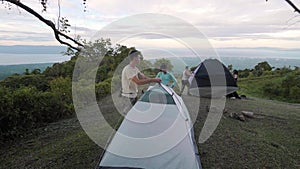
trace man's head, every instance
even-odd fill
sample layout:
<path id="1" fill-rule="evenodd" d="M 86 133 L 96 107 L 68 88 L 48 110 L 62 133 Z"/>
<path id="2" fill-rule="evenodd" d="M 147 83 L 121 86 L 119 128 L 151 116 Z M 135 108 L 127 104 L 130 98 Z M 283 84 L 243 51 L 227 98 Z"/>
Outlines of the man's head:
<path id="1" fill-rule="evenodd" d="M 140 59 L 142 56 L 141 52 L 135 49 L 131 50 L 130 50 L 128 55 L 130 62 L 131 63 L 135 65 L 139 64 L 140 60 Z"/>
<path id="2" fill-rule="evenodd" d="M 136 58 L 136 57 L 140 57 L 138 58 L 142 57 L 142 56 L 141 52 L 135 49 L 131 50 L 130 49 L 128 56 L 130 60 L 130 61 Z"/>
<path id="3" fill-rule="evenodd" d="M 238 72 L 235 68 L 233 71 L 233 74 L 238 74 Z"/>
<path id="4" fill-rule="evenodd" d="M 186 66 L 185 69 L 188 69 L 190 67 Z"/>

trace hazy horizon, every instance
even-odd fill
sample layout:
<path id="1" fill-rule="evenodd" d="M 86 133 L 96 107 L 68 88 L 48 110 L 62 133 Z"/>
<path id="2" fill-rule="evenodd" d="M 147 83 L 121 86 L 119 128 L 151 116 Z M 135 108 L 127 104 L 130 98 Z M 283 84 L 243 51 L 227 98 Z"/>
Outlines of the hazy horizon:
<path id="1" fill-rule="evenodd" d="M 300 66 L 300 49 L 294 49 L 266 48 L 218 48 L 214 49 L 218 55 L 212 57 L 208 56 L 202 56 L 188 55 L 191 53 L 186 53 L 186 50 L 174 49 L 170 50 L 174 53 L 166 52 L 162 50 L 152 50 L 140 49 L 144 54 L 144 58 L 153 62 L 156 59 L 166 58 L 171 60 L 175 68 L 173 72 L 176 73 L 180 73 L 182 68 L 186 65 L 191 66 L 195 66 L 205 59 L 210 58 L 214 58 L 218 59 L 223 62 L 225 66 L 232 64 L 234 69 L 243 69 L 247 68 L 251 69 L 258 63 L 263 61 L 267 61 L 270 65 L 275 67 L 292 66 Z M 37 46 L 29 45 L 5 46 L 0 46 L 0 65 L 17 65 L 30 64 L 53 63 L 59 63 L 70 60 L 71 56 L 64 56 L 62 53 L 62 49 L 66 49 L 68 47 L 60 46 Z M 5 51 L 1 50 L 3 47 L 7 47 Z"/>
<path id="2" fill-rule="evenodd" d="M 233 47 L 229 47 L 225 48 L 214 48 L 214 49 L 218 56 L 223 57 L 240 57 L 265 58 L 263 57 L 270 58 L 277 58 L 296 59 L 300 59 L 300 48 L 285 49 L 281 48 L 259 47 L 255 48 Z M 67 49 L 67 46 L 43 45 L 0 45 L 0 54 L 58 54 L 62 55 Z M 168 49 L 164 48 L 150 49 L 136 48 L 142 51 L 146 59 L 153 59 L 165 57 L 191 57 L 193 53 L 182 48 L 176 48 L 174 49 L 170 48 Z M 204 54 L 204 53 L 199 53 L 200 57 L 211 57 Z M 4 58 L 3 59 L 0 55 L 0 65 Z M 168 52 L 164 52 L 167 50 L 173 53 Z"/>

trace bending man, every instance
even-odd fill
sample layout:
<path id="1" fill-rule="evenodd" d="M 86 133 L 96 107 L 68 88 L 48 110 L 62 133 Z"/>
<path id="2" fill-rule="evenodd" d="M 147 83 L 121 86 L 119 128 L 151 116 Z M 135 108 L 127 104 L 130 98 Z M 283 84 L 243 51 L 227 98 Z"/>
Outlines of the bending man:
<path id="1" fill-rule="evenodd" d="M 134 105 L 137 101 L 138 85 L 142 85 L 154 82 L 156 83 L 160 83 L 161 81 L 161 79 L 157 78 L 149 78 L 142 74 L 136 66 L 140 63 L 140 58 L 142 55 L 140 51 L 136 50 L 131 50 L 129 53 L 129 55 L 130 63 L 126 66 L 123 68 L 122 75 L 122 96 L 126 97 L 129 99 L 130 99 L 131 104 Z"/>

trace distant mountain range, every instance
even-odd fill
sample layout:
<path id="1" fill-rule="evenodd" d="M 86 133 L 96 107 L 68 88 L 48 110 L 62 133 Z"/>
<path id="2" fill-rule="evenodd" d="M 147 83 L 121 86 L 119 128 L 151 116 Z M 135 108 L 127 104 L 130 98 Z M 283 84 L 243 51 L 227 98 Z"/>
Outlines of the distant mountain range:
<path id="1" fill-rule="evenodd" d="M 247 68 L 249 69 L 253 69 L 257 64 L 261 62 L 266 61 L 273 67 L 276 68 L 289 67 L 293 69 L 296 66 L 300 67 L 300 59 L 295 59 L 275 58 L 267 58 L 261 57 L 261 58 L 241 57 L 220 57 L 219 59 L 225 66 L 232 65 L 233 69 L 242 70 Z M 203 60 L 199 59 L 201 58 L 186 57 L 178 58 L 174 57 L 172 58 L 168 58 L 171 62 L 173 66 L 173 68 L 172 72 L 175 74 L 181 74 L 186 66 L 193 67 L 198 66 Z M 155 59 L 150 59 L 149 62 L 150 60 L 153 64 L 155 61 Z"/>
<path id="2" fill-rule="evenodd" d="M 44 70 L 48 66 L 50 66 L 54 63 L 66 61 L 70 59 L 70 57 L 62 56 L 62 52 L 66 51 L 67 47 L 63 46 L 38 46 L 24 45 L 8 46 L 0 45 L 0 80 L 10 75 L 15 73 L 22 74 L 26 68 L 32 69 L 37 68 Z M 244 68 L 252 69 L 257 64 L 262 61 L 266 61 L 272 66 L 277 68 L 285 66 L 293 68 L 295 66 L 300 66 L 300 48 L 294 49 L 266 48 L 216 48 L 216 51 L 220 57 L 225 66 L 232 65 L 234 69 L 246 69 Z M 181 74 L 185 66 L 187 65 L 191 67 L 196 66 L 202 61 L 204 57 L 202 58 L 189 57 L 178 49 L 173 51 L 181 57 L 165 57 L 159 53 L 155 54 L 155 56 L 160 56 L 159 58 L 165 58 L 170 59 L 174 67 L 172 72 L 175 74 Z M 155 62 L 155 58 L 147 58 L 153 63 Z M 9 66 L 3 66 L 5 65 L 11 65 Z"/>
<path id="3" fill-rule="evenodd" d="M 59 54 L 65 51 L 66 51 L 67 47 L 63 46 L 41 46 L 23 45 L 5 46 L 0 45 L 0 53 L 20 54 Z"/>

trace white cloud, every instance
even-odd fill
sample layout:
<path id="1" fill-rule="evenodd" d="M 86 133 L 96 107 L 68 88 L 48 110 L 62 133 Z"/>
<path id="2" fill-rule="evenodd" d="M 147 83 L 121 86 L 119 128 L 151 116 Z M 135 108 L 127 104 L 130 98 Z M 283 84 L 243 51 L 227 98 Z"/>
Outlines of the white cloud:
<path id="1" fill-rule="evenodd" d="M 175 2 L 172 0 L 155 0 L 151 1 L 141 0 L 131 0 L 127 1 L 111 0 L 91 0 L 87 1 L 87 12 L 83 12 L 84 9 L 81 0 L 68 1 L 61 1 L 61 16 L 65 16 L 69 19 L 72 26 L 71 35 L 79 34 L 88 39 L 97 31 L 102 29 L 106 25 L 121 18 L 132 15 L 142 13 L 161 13 L 171 15 L 182 19 L 194 25 L 209 38 L 212 44 L 217 47 L 274 47 L 293 48 L 300 44 L 299 36 L 300 24 L 300 17 L 294 17 L 296 16 L 291 7 L 284 1 L 244 0 L 227 0 L 229 1 L 217 0 L 208 1 L 200 0 L 180 0 Z M 8 30 L 12 36 L 0 39 L 0 44 L 9 43 L 12 45 L 17 43 L 32 44 L 36 44 L 40 37 L 41 43 L 58 44 L 54 39 L 51 30 L 35 18 L 27 14 L 23 11 L 15 8 L 9 11 L 2 6 L 0 9 L 0 18 L 5 21 L 0 25 L 0 37 L 6 36 L 1 31 Z M 51 20 L 56 21 L 58 13 L 56 1 L 49 1 L 48 11 L 42 15 Z M 166 39 L 160 41 L 147 38 L 143 43 L 143 39 L 138 40 L 139 44 L 148 45 L 152 43 L 168 46 L 171 45 L 177 46 Z M 36 10 L 41 11 L 41 5 L 35 0 L 22 0 Z M 181 25 L 170 25 L 170 29 L 178 30 Z M 184 36 L 194 36 L 188 32 L 177 32 Z M 118 36 L 122 35 L 122 27 L 120 31 L 115 33 Z M 157 30 L 164 28 L 158 27 Z M 298 1 L 294 2 L 300 5 Z M 49 37 L 48 41 L 44 40 Z"/>

